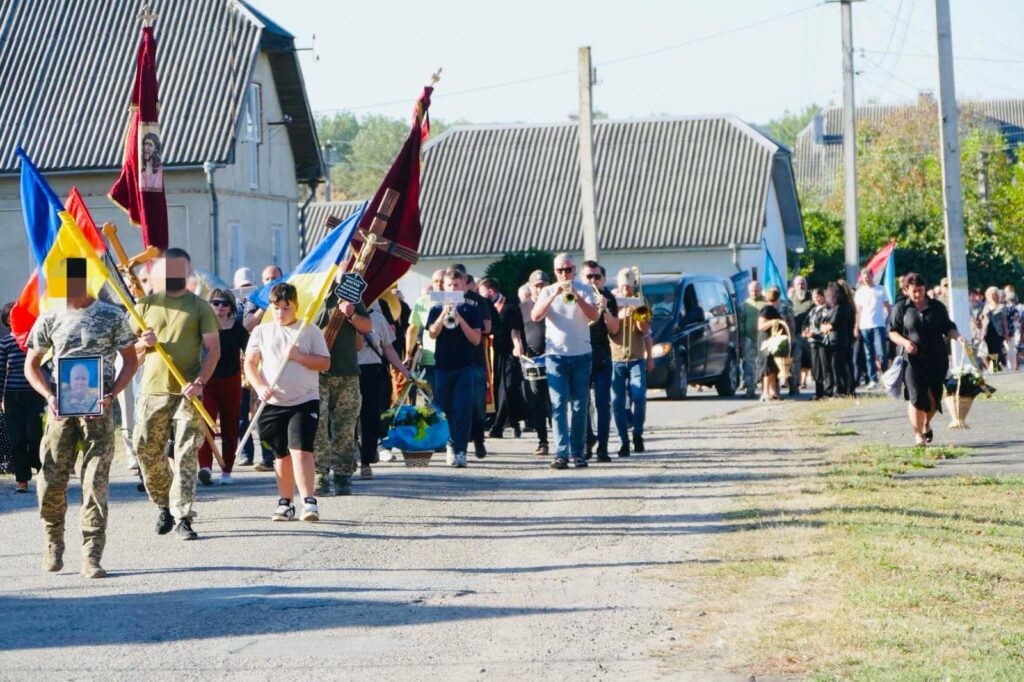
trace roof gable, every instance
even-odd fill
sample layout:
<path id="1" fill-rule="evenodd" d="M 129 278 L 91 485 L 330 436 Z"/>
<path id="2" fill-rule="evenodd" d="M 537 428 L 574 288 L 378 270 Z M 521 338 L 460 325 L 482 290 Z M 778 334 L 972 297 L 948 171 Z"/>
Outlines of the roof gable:
<path id="1" fill-rule="evenodd" d="M 128 108 L 140 35 L 137 0 L 107 0 L 83 2 L 79 0 L 0 0 L 0 173 L 16 172 L 15 145 L 25 146 L 42 171 L 84 171 L 120 168 Z M 243 98 L 261 48 L 280 50 L 281 28 L 266 28 L 258 16 L 238 0 L 151 0 L 152 9 L 156 12 L 157 71 L 161 103 L 160 118 L 165 140 L 164 163 L 168 168 L 200 165 L 204 162 L 231 163 Z M 300 180 L 320 178 L 321 160 L 303 90 L 298 98 L 293 91 L 286 112 L 294 121 L 289 132 Z M 293 67 L 272 64 L 276 84 L 280 89 L 279 74 L 290 75 L 283 89 L 302 81 L 292 52 Z"/>

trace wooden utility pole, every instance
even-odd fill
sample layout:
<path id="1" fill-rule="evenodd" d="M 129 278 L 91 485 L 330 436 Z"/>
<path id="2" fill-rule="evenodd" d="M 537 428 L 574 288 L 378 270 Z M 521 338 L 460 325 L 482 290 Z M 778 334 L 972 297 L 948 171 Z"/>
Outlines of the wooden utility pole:
<path id="1" fill-rule="evenodd" d="M 948 0 L 936 0 L 936 20 L 939 81 L 939 104 L 940 142 L 942 149 L 943 198 L 947 269 L 950 287 L 949 292 L 950 314 L 960 332 L 970 338 L 970 316 L 965 241 L 963 223 L 963 204 L 958 116 L 954 79 L 950 12 Z"/>
<path id="2" fill-rule="evenodd" d="M 844 80 L 843 101 L 843 141 L 844 163 L 845 270 L 847 282 L 855 287 L 858 280 L 859 260 L 859 237 L 857 203 L 856 158 L 856 137 L 854 79 L 852 20 L 852 0 L 840 0 L 842 24 L 843 75 Z"/>
<path id="3" fill-rule="evenodd" d="M 586 46 L 578 49 L 579 89 L 579 152 L 580 174 L 580 202 L 582 214 L 582 222 L 584 257 L 589 260 L 598 260 L 598 252 L 593 134 L 593 113 L 592 96 L 593 74 L 590 47 Z"/>

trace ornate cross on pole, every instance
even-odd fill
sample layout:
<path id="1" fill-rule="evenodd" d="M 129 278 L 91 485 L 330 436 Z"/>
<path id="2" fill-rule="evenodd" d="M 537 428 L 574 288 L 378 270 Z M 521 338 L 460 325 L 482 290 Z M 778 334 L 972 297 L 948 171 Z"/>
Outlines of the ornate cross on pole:
<path id="1" fill-rule="evenodd" d="M 152 26 L 155 21 L 159 16 L 159 14 L 152 11 L 149 4 L 147 3 L 143 5 L 142 10 L 137 17 L 139 19 L 143 22 L 144 27 Z"/>
<path id="2" fill-rule="evenodd" d="M 358 230 L 356 239 L 362 242 L 350 271 L 362 275 L 378 251 L 414 264 L 419 261 L 419 252 L 382 237 L 399 197 L 399 193 L 389 188 L 385 192 L 369 230 Z M 328 347 L 332 347 L 337 335 L 345 321 L 345 317 L 336 306 L 331 312 L 328 324 L 324 331 L 325 337 Z"/>

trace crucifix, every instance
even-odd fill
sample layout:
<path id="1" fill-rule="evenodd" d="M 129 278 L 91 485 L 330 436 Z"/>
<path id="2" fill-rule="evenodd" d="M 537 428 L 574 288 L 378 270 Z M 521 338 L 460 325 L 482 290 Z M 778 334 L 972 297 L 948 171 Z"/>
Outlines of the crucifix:
<path id="1" fill-rule="evenodd" d="M 142 11 L 138 14 L 137 18 L 142 21 L 144 27 L 152 26 L 155 21 L 159 16 L 159 14 L 152 11 L 148 3 L 143 5 Z"/>
<path id="2" fill-rule="evenodd" d="M 362 275 L 378 251 L 414 264 L 418 261 L 419 256 L 418 252 L 382 236 L 399 197 L 399 193 L 389 188 L 385 192 L 369 229 L 358 231 L 356 237 L 362 243 L 350 271 Z M 333 346 L 335 339 L 346 319 L 336 306 L 330 313 L 328 325 L 324 330 L 325 339 L 329 348 Z M 328 223 L 330 227 L 332 220 L 336 226 L 338 220 L 332 218 Z"/>

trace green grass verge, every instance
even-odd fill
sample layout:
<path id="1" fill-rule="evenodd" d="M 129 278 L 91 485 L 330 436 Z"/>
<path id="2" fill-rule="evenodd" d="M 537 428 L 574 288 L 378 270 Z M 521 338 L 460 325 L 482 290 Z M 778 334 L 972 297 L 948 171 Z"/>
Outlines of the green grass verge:
<path id="1" fill-rule="evenodd" d="M 704 569 L 710 591 L 707 609 L 718 598 L 726 611 L 738 604 L 762 624 L 742 645 L 748 657 L 744 667 L 766 673 L 793 673 L 821 680 L 1024 680 L 1024 477 L 900 478 L 900 474 L 935 466 L 938 460 L 970 456 L 968 448 L 908 448 L 873 446 L 833 452 L 826 470 L 776 493 L 770 506 L 735 510 L 731 518 L 751 520 L 749 528 L 720 541 L 721 562 Z M 819 422 L 810 430 L 821 435 Z"/>

